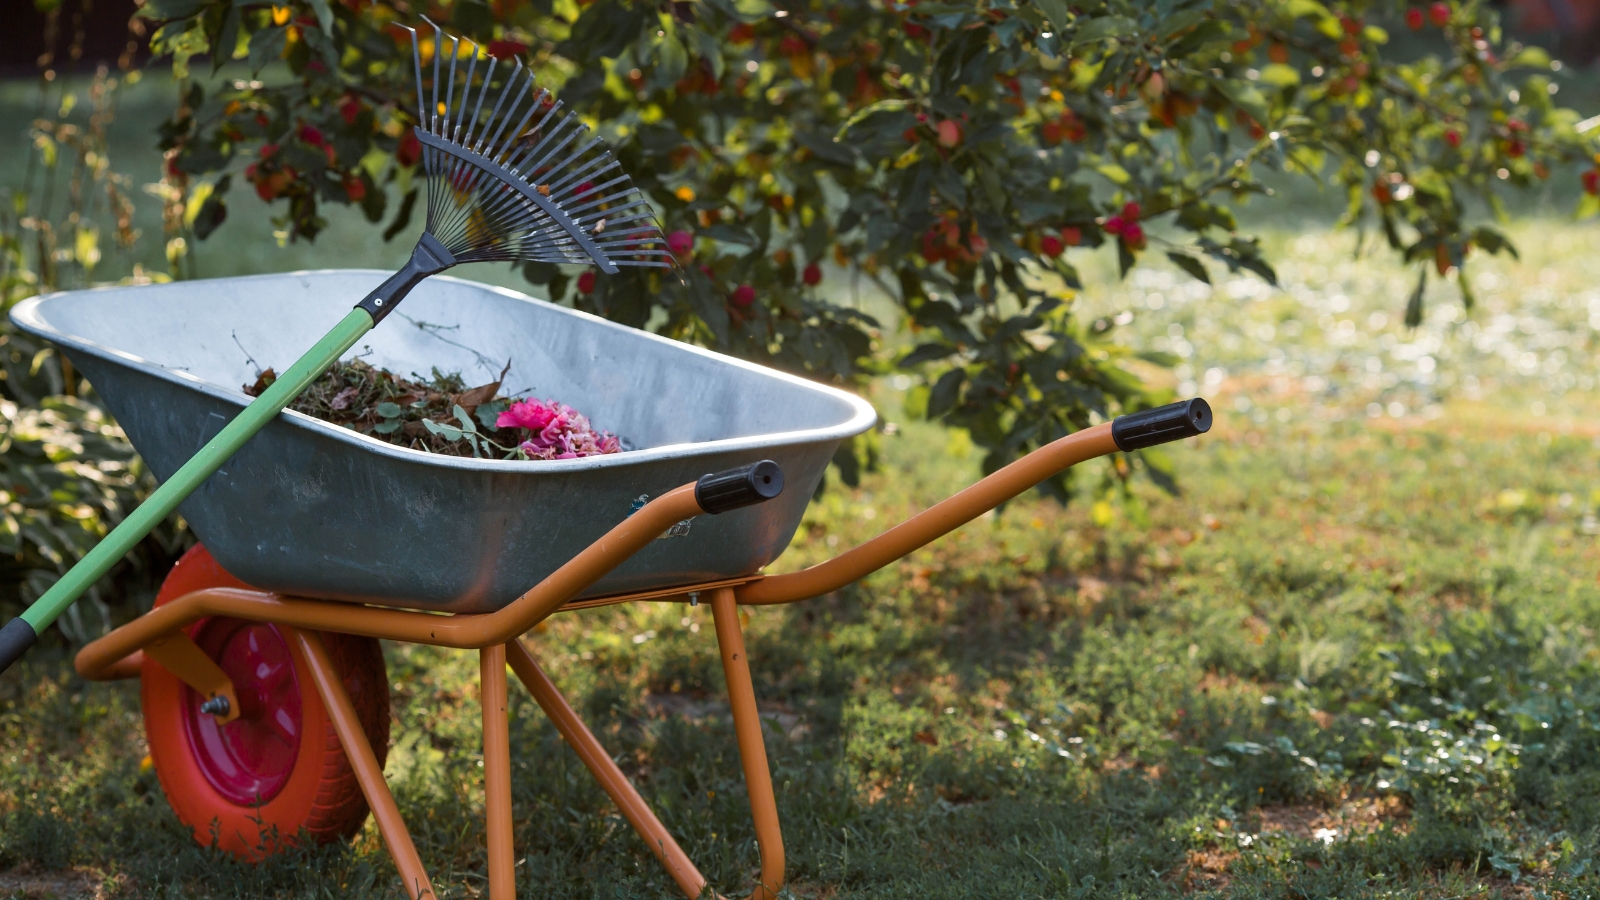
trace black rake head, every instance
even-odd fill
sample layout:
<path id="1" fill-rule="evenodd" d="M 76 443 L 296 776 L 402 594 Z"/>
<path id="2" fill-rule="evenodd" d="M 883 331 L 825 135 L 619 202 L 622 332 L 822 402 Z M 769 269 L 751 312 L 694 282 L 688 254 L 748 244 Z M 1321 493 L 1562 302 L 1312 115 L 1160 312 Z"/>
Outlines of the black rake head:
<path id="1" fill-rule="evenodd" d="M 459 262 L 522 261 L 595 265 L 612 275 L 622 266 L 675 267 L 653 210 L 603 142 L 546 90 L 535 86 L 532 72 L 518 60 L 504 66 L 475 43 L 447 34 L 426 18 L 434 33 L 431 83 L 425 92 L 421 56 L 415 28 L 411 31 L 417 88 L 419 124 L 415 129 L 428 188 L 427 229 Z M 448 73 L 441 58 L 448 54 Z"/>

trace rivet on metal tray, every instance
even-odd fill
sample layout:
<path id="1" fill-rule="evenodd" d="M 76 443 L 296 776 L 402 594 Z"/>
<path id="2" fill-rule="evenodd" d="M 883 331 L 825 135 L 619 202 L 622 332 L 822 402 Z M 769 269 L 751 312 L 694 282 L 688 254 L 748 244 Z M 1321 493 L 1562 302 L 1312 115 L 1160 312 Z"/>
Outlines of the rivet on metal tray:
<path id="1" fill-rule="evenodd" d="M 224 695 L 217 695 L 203 702 L 200 707 L 200 712 L 215 716 L 226 716 L 230 710 L 230 704 L 228 698 Z"/>

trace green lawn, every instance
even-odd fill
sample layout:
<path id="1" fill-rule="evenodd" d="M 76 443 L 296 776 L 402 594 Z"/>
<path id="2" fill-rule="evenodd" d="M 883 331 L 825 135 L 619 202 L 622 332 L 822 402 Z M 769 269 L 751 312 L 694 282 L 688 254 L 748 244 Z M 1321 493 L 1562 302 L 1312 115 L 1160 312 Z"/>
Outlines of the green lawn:
<path id="1" fill-rule="evenodd" d="M 1526 259 L 1475 267 L 1478 308 L 1466 315 L 1452 286 L 1435 288 L 1425 326 L 1411 333 L 1398 322 L 1413 277 L 1385 262 L 1352 259 L 1352 234 L 1275 236 L 1283 289 L 1223 278 L 1213 293 L 1159 269 L 1086 294 L 1085 312 L 1122 316 L 1131 341 L 1184 357 L 1171 382 L 1191 382 L 1219 411 L 1214 432 L 1172 452 L 1184 493 L 1172 499 L 1139 480 L 1128 505 L 1096 502 L 1107 468 L 1090 466 L 1072 507 L 1026 498 L 834 596 L 748 613 L 750 652 L 761 703 L 775 723 L 769 744 L 797 897 L 1169 896 L 1586 896 L 1600 891 L 1593 858 L 1600 843 L 1600 469 L 1600 403 L 1594 399 L 1600 271 L 1589 226 L 1538 224 L 1516 229 Z M 354 842 L 247 867 L 194 846 L 170 812 L 145 757 L 136 683 L 85 684 L 60 653 L 42 652 L 0 683 L 0 873 L 0 890 L 141 896 L 401 896 L 373 825 Z M 530 638 L 538 654 L 716 887 L 747 890 L 756 859 L 708 609 L 648 606 L 563 614 Z M 386 648 L 397 719 L 387 773 L 441 896 L 479 896 L 485 888 L 474 656 L 393 644 Z M 512 685 L 519 891 L 526 897 L 671 896 L 674 887 L 520 688 Z M 831 486 L 776 569 L 796 569 L 864 539 L 976 478 L 977 455 L 961 435 L 905 419 L 892 378 L 872 394 L 894 428 L 882 437 L 882 466 L 854 490 Z"/>

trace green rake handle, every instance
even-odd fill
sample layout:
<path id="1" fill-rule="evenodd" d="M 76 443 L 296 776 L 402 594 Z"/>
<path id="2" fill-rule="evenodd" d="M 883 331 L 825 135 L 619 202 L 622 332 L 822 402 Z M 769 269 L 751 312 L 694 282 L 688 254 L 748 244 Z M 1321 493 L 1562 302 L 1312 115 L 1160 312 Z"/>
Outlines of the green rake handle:
<path id="1" fill-rule="evenodd" d="M 358 306 L 287 370 L 89 552 L 19 617 L 0 628 L 0 674 L 21 657 L 47 627 L 105 574 L 251 438 L 272 420 L 375 325 L 374 316 Z"/>

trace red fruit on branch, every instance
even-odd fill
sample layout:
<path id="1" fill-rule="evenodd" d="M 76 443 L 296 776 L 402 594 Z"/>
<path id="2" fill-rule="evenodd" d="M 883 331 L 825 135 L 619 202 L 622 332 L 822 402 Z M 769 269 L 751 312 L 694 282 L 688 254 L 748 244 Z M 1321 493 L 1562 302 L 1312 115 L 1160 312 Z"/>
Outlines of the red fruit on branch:
<path id="1" fill-rule="evenodd" d="M 317 147 L 322 147 L 325 143 L 325 139 L 321 131 L 314 126 L 309 124 L 303 124 L 298 131 L 298 135 L 302 141 Z"/>
<path id="2" fill-rule="evenodd" d="M 1141 217 L 1142 208 L 1138 202 L 1131 201 L 1125 204 L 1121 212 L 1121 216 L 1125 221 L 1132 222 L 1137 222 Z"/>
<path id="3" fill-rule="evenodd" d="M 676 256 L 685 256 L 693 250 L 694 237 L 690 232 L 683 230 L 671 232 L 667 237 L 668 249 Z"/>
<path id="4" fill-rule="evenodd" d="M 756 296 L 754 288 L 749 285 L 739 285 L 732 293 L 730 297 L 731 301 L 736 307 L 743 308 L 749 307 L 754 301 Z"/>
<path id="5" fill-rule="evenodd" d="M 359 99 L 351 94 L 346 94 L 340 103 L 339 110 L 342 117 L 346 124 L 353 126 L 359 117 L 362 110 L 362 105 Z"/>
<path id="6" fill-rule="evenodd" d="M 1405 18 L 1408 27 L 1412 30 L 1419 30 L 1425 25 L 1425 19 L 1423 11 L 1417 8 L 1411 8 L 1406 11 Z"/>
<path id="7" fill-rule="evenodd" d="M 1459 148 L 1461 141 L 1461 135 L 1455 129 L 1450 129 L 1445 132 L 1444 137 L 1446 144 L 1453 148 Z"/>
<path id="8" fill-rule="evenodd" d="M 361 202 L 364 198 L 366 194 L 366 187 L 364 182 L 358 177 L 350 177 L 345 179 L 344 186 L 348 199 L 352 202 Z"/>
<path id="9" fill-rule="evenodd" d="M 1382 182 L 1378 182 L 1373 185 L 1371 192 L 1375 200 L 1381 205 L 1388 205 L 1392 200 L 1392 193 L 1388 185 Z"/>
<path id="10" fill-rule="evenodd" d="M 1113 215 L 1105 220 L 1103 224 L 1103 230 L 1109 234 L 1116 235 L 1122 235 L 1128 226 L 1122 216 Z"/>
<path id="11" fill-rule="evenodd" d="M 1451 11 L 1447 3 L 1441 2 L 1435 2 L 1430 5 L 1428 12 L 1428 16 L 1430 20 L 1436 27 L 1443 28 L 1448 24 L 1451 18 Z"/>
<path id="12" fill-rule="evenodd" d="M 509 59 L 521 56 L 528 50 L 528 45 L 518 41 L 510 40 L 495 40 L 489 42 L 486 48 L 489 55 L 498 59 Z"/>
<path id="13" fill-rule="evenodd" d="M 815 263 L 810 263 L 804 269 L 802 275 L 803 283 L 809 286 L 814 286 L 820 283 L 822 279 L 822 272 L 819 265 Z"/>
<path id="14" fill-rule="evenodd" d="M 416 164 L 420 157 L 421 145 L 419 140 L 411 129 L 407 129 L 402 136 L 399 141 L 396 153 L 396 161 L 402 166 L 410 167 Z"/>
<path id="15" fill-rule="evenodd" d="M 729 42 L 735 44 L 744 44 L 752 42 L 755 36 L 755 30 L 752 25 L 744 23 L 740 23 L 735 25 L 729 32 Z"/>
<path id="16" fill-rule="evenodd" d="M 1062 241 L 1066 246 L 1071 247 L 1079 246 L 1082 241 L 1082 234 L 1081 229 L 1075 226 L 1068 226 L 1061 229 L 1060 233 L 1060 237 Z"/>
<path id="17" fill-rule="evenodd" d="M 1508 157 L 1515 159 L 1523 157 L 1526 151 L 1526 146 L 1522 141 L 1513 139 L 1507 142 L 1505 146 L 1505 152 Z"/>
<path id="18" fill-rule="evenodd" d="M 962 130 L 959 124 L 952 120 L 947 119 L 938 123 L 937 129 L 938 133 L 938 142 L 942 147 L 952 148 L 960 144 L 962 137 Z"/>
<path id="19" fill-rule="evenodd" d="M 1142 227 L 1136 223 L 1129 223 L 1123 229 L 1120 236 L 1122 241 L 1128 248 L 1136 250 L 1144 249 L 1146 242 Z"/>
<path id="20" fill-rule="evenodd" d="M 1588 194 L 1593 195 L 1600 195 L 1600 170 L 1591 169 L 1582 173 L 1580 177 L 1584 191 Z"/>
<path id="21" fill-rule="evenodd" d="M 596 283 L 596 275 L 591 269 L 580 274 L 577 280 L 577 289 L 581 294 L 588 295 L 593 293 Z"/>
<path id="22" fill-rule="evenodd" d="M 1040 240 L 1040 247 L 1041 251 L 1045 256 L 1053 258 L 1060 255 L 1064 251 L 1064 246 L 1061 240 L 1057 237 L 1053 235 L 1045 235 Z"/>

